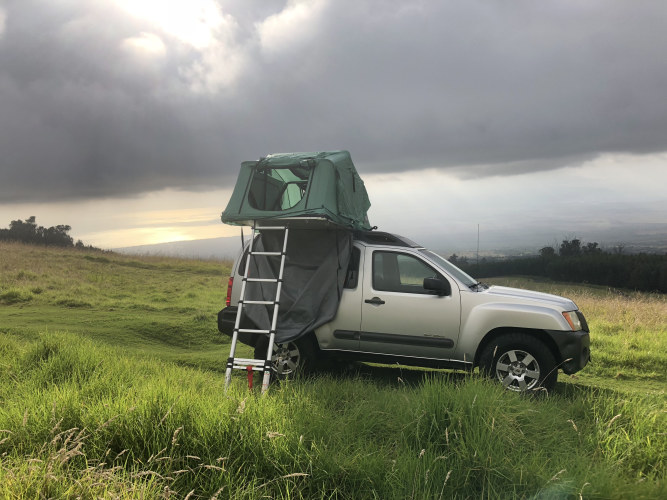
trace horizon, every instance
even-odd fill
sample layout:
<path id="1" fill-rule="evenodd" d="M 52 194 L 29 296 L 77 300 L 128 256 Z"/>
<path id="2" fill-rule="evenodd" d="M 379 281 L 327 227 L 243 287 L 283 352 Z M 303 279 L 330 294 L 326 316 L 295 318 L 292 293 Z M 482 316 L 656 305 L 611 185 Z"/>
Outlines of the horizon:
<path id="1" fill-rule="evenodd" d="M 483 259 L 509 258 L 539 255 L 540 250 L 545 247 L 553 247 L 557 254 L 562 242 L 577 239 L 581 241 L 582 246 L 588 243 L 597 243 L 603 252 L 631 254 L 641 253 L 658 254 L 667 254 L 667 239 L 632 239 L 607 241 L 602 238 L 591 238 L 569 235 L 559 239 L 555 238 L 547 243 L 523 241 L 507 244 L 492 239 L 486 246 L 480 245 L 479 249 L 464 245 L 447 245 L 440 240 L 434 239 L 409 238 L 447 258 L 454 254 L 473 260 L 478 256 Z M 145 255 L 168 256 L 199 259 L 235 259 L 241 247 L 240 227 L 236 227 L 238 234 L 234 236 L 187 240 L 111 248 L 107 250 L 132 255 Z M 244 236 L 247 240 L 250 233 L 249 227 L 244 227 Z M 468 239 L 461 238 L 461 241 L 473 242 L 470 234 Z M 411 237 L 407 233 L 400 236 Z"/>

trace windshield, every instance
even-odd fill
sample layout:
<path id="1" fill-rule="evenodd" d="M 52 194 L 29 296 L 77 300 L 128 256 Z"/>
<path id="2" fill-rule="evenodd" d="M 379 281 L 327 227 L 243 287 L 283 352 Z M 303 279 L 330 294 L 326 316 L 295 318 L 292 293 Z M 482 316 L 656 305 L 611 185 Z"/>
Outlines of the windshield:
<path id="1" fill-rule="evenodd" d="M 429 250 L 422 249 L 418 251 L 426 256 L 430 260 L 435 263 L 460 282 L 469 287 L 477 284 L 477 280 L 476 280 L 442 257 Z"/>

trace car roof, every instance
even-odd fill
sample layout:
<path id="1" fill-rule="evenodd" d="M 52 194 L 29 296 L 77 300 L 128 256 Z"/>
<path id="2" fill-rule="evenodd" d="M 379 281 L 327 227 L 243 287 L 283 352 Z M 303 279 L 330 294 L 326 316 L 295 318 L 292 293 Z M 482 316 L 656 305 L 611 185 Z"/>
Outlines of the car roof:
<path id="1" fill-rule="evenodd" d="M 354 234 L 354 240 L 373 245 L 379 245 L 394 246 L 414 248 L 424 248 L 422 246 L 409 239 L 399 235 L 391 233 L 379 231 L 356 231 Z"/>

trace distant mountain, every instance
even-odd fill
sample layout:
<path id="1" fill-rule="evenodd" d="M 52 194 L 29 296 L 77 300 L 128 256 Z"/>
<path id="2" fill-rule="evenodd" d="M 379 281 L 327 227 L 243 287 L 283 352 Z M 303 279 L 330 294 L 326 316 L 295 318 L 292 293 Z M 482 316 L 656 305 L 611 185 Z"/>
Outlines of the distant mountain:
<path id="1" fill-rule="evenodd" d="M 611 228 L 591 228 L 569 231 L 564 228 L 550 227 L 540 227 L 522 228 L 512 232 L 506 230 L 482 228 L 480 236 L 480 256 L 512 256 L 537 254 L 540 248 L 548 245 L 557 249 L 563 239 L 579 238 L 584 242 L 598 242 L 601 248 L 608 250 L 622 248 L 625 253 L 667 253 L 667 223 L 646 224 L 621 225 Z M 169 256 L 202 259 L 234 259 L 241 248 L 241 238 L 238 236 L 207 239 L 171 242 L 166 243 L 118 248 L 113 250 L 127 254 Z M 476 228 L 466 233 L 458 233 L 435 229 L 429 234 L 402 234 L 446 256 L 456 253 L 460 256 L 470 256 L 475 254 L 477 243 L 477 233 Z M 247 230 L 246 239 L 249 235 Z"/>
<path id="2" fill-rule="evenodd" d="M 124 254 L 137 255 L 151 255 L 177 257 L 199 259 L 231 259 L 235 258 L 241 247 L 241 239 L 239 235 L 238 237 L 225 237 L 206 239 L 179 241 L 156 244 L 145 245 L 117 248 L 113 250 Z"/>
<path id="3" fill-rule="evenodd" d="M 566 226 L 524 227 L 513 230 L 482 227 L 480 233 L 480 255 L 492 255 L 513 256 L 535 254 L 544 246 L 552 246 L 557 250 L 562 240 L 578 238 L 584 242 L 598 242 L 601 248 L 608 250 L 622 249 L 626 253 L 638 253 L 642 252 L 663 254 L 667 252 L 667 223 L 639 223 L 635 224 L 619 224 L 612 227 L 581 227 L 569 230 Z M 466 233 L 452 233 L 435 230 L 430 235 L 414 236 L 413 240 L 447 256 L 455 253 L 469 256 L 475 253 L 477 245 L 477 233 L 475 227 Z"/>

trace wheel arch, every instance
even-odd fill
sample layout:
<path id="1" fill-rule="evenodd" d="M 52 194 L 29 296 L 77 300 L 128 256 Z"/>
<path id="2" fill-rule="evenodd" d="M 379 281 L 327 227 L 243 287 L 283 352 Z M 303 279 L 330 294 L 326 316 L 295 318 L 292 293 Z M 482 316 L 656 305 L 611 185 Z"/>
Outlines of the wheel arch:
<path id="1" fill-rule="evenodd" d="M 312 332 L 308 333 L 296 339 L 283 342 L 274 342 L 271 356 L 272 374 L 275 379 L 291 378 L 298 374 L 308 373 L 311 369 L 319 356 L 319 348 Z M 269 337 L 264 335 L 260 335 L 254 349 L 254 355 L 255 359 L 266 359 Z M 288 366 L 290 362 L 286 360 L 289 358 L 293 364 L 287 371 L 282 371 L 279 366 L 283 367 Z M 293 358 L 294 354 L 293 347 L 286 347 L 290 345 L 297 349 L 296 353 L 297 361 Z"/>
<path id="2" fill-rule="evenodd" d="M 488 345 L 497 339 L 505 335 L 512 333 L 523 333 L 532 335 L 546 346 L 553 355 L 557 365 L 559 365 L 562 361 L 558 347 L 552 338 L 544 330 L 512 327 L 498 327 L 486 333 L 476 350 L 474 360 L 474 366 L 479 366 L 480 355 Z"/>
<path id="3" fill-rule="evenodd" d="M 310 331 L 295 339 L 287 342 L 306 342 L 310 343 L 312 347 L 316 352 L 320 352 L 319 344 L 314 331 Z M 254 347 L 261 343 L 268 344 L 269 339 L 268 335 L 257 334 L 256 336 L 257 338 L 253 346 Z M 285 342 L 273 341 L 280 344 Z"/>
<path id="4" fill-rule="evenodd" d="M 302 336 L 295 340 L 301 340 L 304 342 L 309 342 L 315 354 L 319 354 L 321 352 L 318 341 L 316 335 L 314 331 L 309 331 Z"/>

